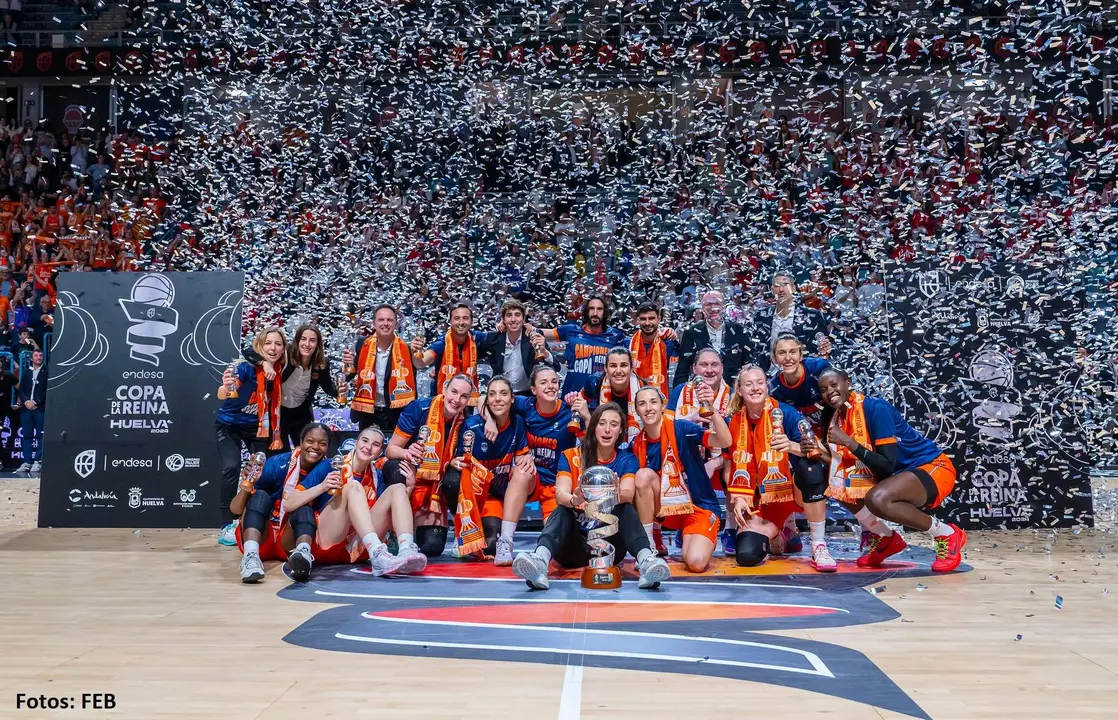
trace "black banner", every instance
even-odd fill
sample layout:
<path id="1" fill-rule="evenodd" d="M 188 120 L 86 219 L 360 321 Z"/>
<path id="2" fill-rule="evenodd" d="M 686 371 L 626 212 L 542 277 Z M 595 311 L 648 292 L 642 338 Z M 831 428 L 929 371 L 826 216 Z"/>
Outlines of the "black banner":
<path id="1" fill-rule="evenodd" d="M 952 459 L 960 475 L 954 492 L 942 507 L 946 516 L 963 527 L 1012 528 L 1093 525 L 1089 476 L 1090 460 L 1084 437 L 1073 319 L 1085 306 L 1081 288 L 1054 294 L 1047 289 L 1064 285 L 1048 271 L 1021 265 L 936 267 L 893 267 L 888 282 L 891 364 L 894 398 L 911 424 L 937 442 Z"/>
<path id="2" fill-rule="evenodd" d="M 60 275 L 54 344 L 50 355 L 39 525 L 77 527 L 204 527 L 217 525 L 220 469 L 214 436 L 215 393 L 222 371 L 239 352 L 243 274 L 238 272 L 174 273 L 64 273 Z"/>

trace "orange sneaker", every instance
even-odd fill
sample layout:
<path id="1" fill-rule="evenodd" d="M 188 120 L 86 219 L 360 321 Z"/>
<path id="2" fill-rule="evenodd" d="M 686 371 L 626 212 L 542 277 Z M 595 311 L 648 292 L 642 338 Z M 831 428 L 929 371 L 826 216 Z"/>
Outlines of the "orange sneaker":
<path id="1" fill-rule="evenodd" d="M 907 546 L 907 542 L 901 534 L 894 531 L 890 536 L 874 536 L 868 547 L 867 552 L 857 559 L 856 563 L 858 567 L 871 568 L 880 566 L 887 558 L 904 550 Z"/>
<path id="2" fill-rule="evenodd" d="M 948 525 L 954 531 L 951 535 L 934 538 L 935 548 L 937 559 L 931 564 L 931 569 L 936 572 L 951 572 L 959 566 L 962 560 L 962 551 L 967 541 L 967 534 L 957 526 L 949 523 Z"/>

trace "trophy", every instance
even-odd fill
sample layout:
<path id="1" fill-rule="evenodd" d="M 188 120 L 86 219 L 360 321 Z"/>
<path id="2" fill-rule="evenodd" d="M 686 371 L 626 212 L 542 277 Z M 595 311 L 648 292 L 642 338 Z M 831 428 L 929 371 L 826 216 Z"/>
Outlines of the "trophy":
<path id="1" fill-rule="evenodd" d="M 475 433 L 471 430 L 467 430 L 463 432 L 462 448 L 465 462 L 468 463 L 472 460 L 472 456 L 475 440 Z"/>
<path id="2" fill-rule="evenodd" d="M 710 418 L 713 414 L 713 409 L 709 403 L 704 401 L 699 401 L 699 415 L 703 418 Z M 705 382 L 700 376 L 697 375 L 692 378 L 692 386 L 696 399 L 697 399 L 699 391 Z"/>
<path id="3" fill-rule="evenodd" d="M 266 459 L 266 455 L 262 452 L 257 452 L 249 457 L 248 461 L 241 470 L 239 488 L 251 494 L 255 493 L 255 484 L 261 477 Z"/>
<path id="4" fill-rule="evenodd" d="M 782 410 L 777 406 L 771 410 L 772 434 L 775 434 L 779 429 L 779 432 L 783 433 L 783 423 L 784 415 Z M 771 441 L 771 434 L 770 436 L 770 443 Z"/>
<path id="5" fill-rule="evenodd" d="M 538 362 L 544 360 L 547 356 L 547 349 L 546 344 L 535 352 L 535 358 Z M 534 330 L 533 333 L 534 336 L 542 336 L 542 333 L 538 330 Z"/>
<path id="6" fill-rule="evenodd" d="M 339 453 L 334 456 L 331 460 L 331 466 L 333 470 L 341 473 L 343 482 L 345 481 L 344 469 L 346 464 L 344 456 Z M 328 490 L 328 494 L 332 496 L 336 496 L 341 488 Z"/>
<path id="7" fill-rule="evenodd" d="M 238 389 L 239 383 L 235 378 L 232 383 L 226 385 L 227 398 L 238 398 L 239 396 Z M 229 364 L 228 368 L 236 377 L 237 368 L 240 363 L 243 362 L 243 358 L 237 357 Z"/>
<path id="8" fill-rule="evenodd" d="M 341 343 L 343 352 L 348 349 L 352 352 L 353 350 L 354 341 L 351 332 L 346 332 L 341 334 Z M 344 374 L 347 376 L 352 375 L 356 373 L 356 369 L 355 364 L 345 363 L 343 369 Z M 356 356 L 353 362 L 356 363 Z"/>
<path id="9" fill-rule="evenodd" d="M 806 458 L 810 460 L 818 459 L 822 454 L 822 449 L 816 441 L 810 422 L 806 419 L 801 419 L 798 426 L 801 436 L 800 446 L 803 451 Z"/>
<path id="10" fill-rule="evenodd" d="M 583 525 L 588 529 L 587 543 L 591 555 L 587 567 L 582 571 L 581 582 L 582 588 L 598 590 L 617 589 L 621 584 L 621 572 L 614 564 L 616 549 L 606 538 L 614 535 L 618 530 L 619 519 L 610 512 L 618 502 L 618 475 L 607 466 L 595 466 L 580 474 L 579 485 L 587 501 L 583 514 L 589 522 Z"/>
<path id="11" fill-rule="evenodd" d="M 340 372 L 335 375 L 335 380 L 337 395 L 337 402 L 344 407 L 347 401 L 347 386 L 346 375 L 344 372 Z"/>

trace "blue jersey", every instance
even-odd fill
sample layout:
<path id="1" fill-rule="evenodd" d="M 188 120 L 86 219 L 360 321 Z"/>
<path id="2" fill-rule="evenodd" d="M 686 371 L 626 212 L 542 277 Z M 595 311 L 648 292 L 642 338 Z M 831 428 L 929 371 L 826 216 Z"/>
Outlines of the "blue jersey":
<path id="1" fill-rule="evenodd" d="M 525 421 L 518 415 L 512 414 L 508 423 L 504 428 L 499 430 L 497 438 L 491 442 L 484 435 L 485 420 L 478 414 L 467 419 L 462 425 L 459 438 L 459 451 L 462 447 L 462 434 L 472 430 L 475 434 L 473 456 L 494 474 L 489 487 L 490 496 L 503 500 L 509 481 L 514 458 L 529 453 L 526 436 Z"/>
<path id="2" fill-rule="evenodd" d="M 616 451 L 613 457 L 607 462 L 598 464 L 609 468 L 616 473 L 620 482 L 628 478 L 634 481 L 636 474 L 639 469 L 639 463 L 632 453 L 624 451 Z M 578 479 L 573 476 L 572 471 L 571 454 L 582 452 L 581 448 L 572 448 L 564 452 L 560 457 L 557 478 L 564 476 L 571 480 L 571 488 L 572 492 L 578 488 Z"/>
<path id="3" fill-rule="evenodd" d="M 679 452 L 683 476 L 694 504 L 717 514 L 721 514 L 721 508 L 709 476 L 706 471 L 702 454 L 704 448 L 709 448 L 711 433 L 698 424 L 683 419 L 674 419 L 674 426 L 676 445 Z M 647 441 L 647 468 L 657 473 L 661 472 L 661 441 Z"/>
<path id="4" fill-rule="evenodd" d="M 246 362 L 240 362 L 236 368 L 236 374 L 240 384 L 237 391 L 239 397 L 226 399 L 218 409 L 216 415 L 217 421 L 228 425 L 241 426 L 256 426 L 258 422 L 256 406 L 248 407 L 248 402 L 257 389 L 256 366 Z"/>
<path id="5" fill-rule="evenodd" d="M 313 468 L 300 483 L 302 490 L 310 489 L 319 485 L 325 481 L 326 476 L 333 472 L 333 467 L 330 460 L 324 459 Z M 333 497 L 328 492 L 324 492 L 312 501 L 312 507 L 316 513 L 321 512 L 329 503 Z M 378 480 L 377 485 L 380 486 L 380 471 L 374 468 L 373 469 Z"/>
<path id="6" fill-rule="evenodd" d="M 569 323 L 561 326 L 556 329 L 559 340 L 566 343 L 564 354 L 567 370 L 562 389 L 562 394 L 581 390 L 590 376 L 605 369 L 605 358 L 611 348 L 619 345 L 627 347 L 627 337 L 617 328 L 606 328 L 600 333 L 588 333 L 581 324 Z"/>
<path id="7" fill-rule="evenodd" d="M 786 383 L 783 373 L 779 373 L 769 381 L 769 390 L 771 397 L 794 407 L 818 428 L 821 418 L 821 397 L 818 385 L 818 378 L 823 371 L 832 367 L 828 360 L 814 356 L 803 358 L 804 373 L 799 382 L 791 386 Z"/>
<path id="8" fill-rule="evenodd" d="M 262 473 L 255 485 L 256 492 L 265 492 L 270 495 L 273 501 L 273 509 L 272 522 L 279 522 L 279 504 L 282 498 L 288 467 L 292 452 L 285 452 L 266 459 Z M 300 476 L 295 489 L 300 491 L 319 484 L 331 468 L 330 462 L 324 458 L 308 472 L 300 466 L 299 470 Z M 312 483 L 312 478 L 316 473 L 320 473 L 321 477 Z M 327 503 L 330 499 L 330 495 L 324 494 Z M 315 507 L 316 513 L 321 508 Z M 320 503 L 323 508 L 326 503 Z"/>
<path id="9" fill-rule="evenodd" d="M 556 410 L 551 415 L 544 415 L 539 412 L 535 399 L 526 397 L 516 397 L 515 411 L 525 421 L 527 443 L 533 454 L 539 482 L 543 485 L 554 486 L 560 456 L 564 451 L 575 446 L 576 438 L 568 426 L 573 415 L 570 407 L 560 401 Z"/>
<path id="10" fill-rule="evenodd" d="M 865 397 L 863 405 L 868 432 L 876 448 L 889 443 L 895 443 L 897 448 L 897 457 L 894 473 L 911 470 L 935 460 L 942 452 L 934 442 L 923 436 L 910 426 L 898 410 L 885 400 L 873 397 Z"/>

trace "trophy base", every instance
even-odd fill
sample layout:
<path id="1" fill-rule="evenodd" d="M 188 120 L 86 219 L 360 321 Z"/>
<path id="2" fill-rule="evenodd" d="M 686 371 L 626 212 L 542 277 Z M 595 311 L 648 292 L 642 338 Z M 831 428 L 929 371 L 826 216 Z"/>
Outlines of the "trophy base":
<path id="1" fill-rule="evenodd" d="M 581 577 L 581 586 L 586 589 L 597 590 L 605 590 L 616 589 L 621 586 L 621 574 L 619 568 L 613 565 L 603 568 L 587 567 L 583 569 Z"/>

